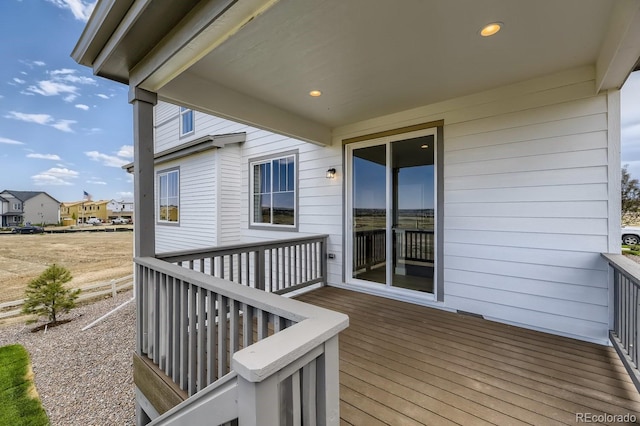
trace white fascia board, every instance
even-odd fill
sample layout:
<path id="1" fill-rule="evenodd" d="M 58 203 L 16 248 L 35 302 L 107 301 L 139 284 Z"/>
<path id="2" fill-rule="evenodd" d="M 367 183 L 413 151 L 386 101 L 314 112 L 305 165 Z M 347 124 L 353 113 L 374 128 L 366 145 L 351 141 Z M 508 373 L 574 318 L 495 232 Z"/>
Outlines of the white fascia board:
<path id="1" fill-rule="evenodd" d="M 331 128 L 291 112 L 282 109 L 263 101 L 228 88 L 209 80 L 203 79 L 197 76 L 185 74 L 174 80 L 159 92 L 159 97 L 168 102 L 197 110 L 212 115 L 249 125 L 258 128 L 322 146 L 331 146 L 332 132 Z"/>
<path id="2" fill-rule="evenodd" d="M 93 62 L 94 72 L 98 72 L 114 53 L 117 47 L 121 44 L 125 37 L 145 10 L 153 0 L 137 0 L 129 9 L 118 26 L 113 32 L 111 36 L 103 48 Z"/>
<path id="3" fill-rule="evenodd" d="M 79 64 L 91 67 L 97 55 L 108 41 L 112 30 L 106 27 L 108 21 L 120 21 L 119 16 L 124 16 L 133 0 L 125 1 L 117 0 L 103 0 L 98 1 L 82 33 L 70 56 Z"/>
<path id="4" fill-rule="evenodd" d="M 640 3 L 636 0 L 623 0 L 616 4 L 612 13 L 607 34 L 603 42 L 596 64 L 596 94 L 604 90 L 621 88 L 626 79 L 640 58 Z"/>

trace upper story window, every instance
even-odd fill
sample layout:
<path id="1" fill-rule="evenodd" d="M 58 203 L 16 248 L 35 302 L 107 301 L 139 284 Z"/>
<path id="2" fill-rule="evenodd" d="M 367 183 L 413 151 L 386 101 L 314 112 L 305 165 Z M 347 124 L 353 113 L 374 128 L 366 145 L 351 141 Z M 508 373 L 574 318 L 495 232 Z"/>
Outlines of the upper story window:
<path id="1" fill-rule="evenodd" d="M 162 223 L 178 223 L 179 219 L 179 169 L 172 169 L 158 173 L 158 221 Z"/>
<path id="2" fill-rule="evenodd" d="M 21 208 L 21 204 L 19 203 L 14 203 L 13 205 L 13 209 L 16 210 L 20 210 Z"/>
<path id="3" fill-rule="evenodd" d="M 270 226 L 290 229 L 297 227 L 297 194 L 296 190 L 297 184 L 297 154 L 292 154 L 273 158 L 250 161 L 251 202 L 251 225 L 258 226 Z"/>
<path id="4" fill-rule="evenodd" d="M 193 110 L 184 107 L 180 107 L 180 136 L 184 136 L 190 134 L 194 132 L 194 117 Z"/>

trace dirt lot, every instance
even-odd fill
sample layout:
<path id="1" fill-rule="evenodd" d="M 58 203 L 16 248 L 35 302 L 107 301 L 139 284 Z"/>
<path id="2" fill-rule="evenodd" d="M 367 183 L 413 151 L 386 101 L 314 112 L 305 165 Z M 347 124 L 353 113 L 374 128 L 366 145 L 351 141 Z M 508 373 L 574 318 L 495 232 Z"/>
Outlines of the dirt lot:
<path id="1" fill-rule="evenodd" d="M 82 232 L 78 233 L 21 235 L 0 235 L 0 303 L 23 298 L 24 290 L 30 280 L 36 277 L 50 264 L 57 263 L 70 269 L 73 279 L 68 286 L 79 288 L 90 284 L 102 282 L 132 274 L 132 260 L 133 232 Z"/>

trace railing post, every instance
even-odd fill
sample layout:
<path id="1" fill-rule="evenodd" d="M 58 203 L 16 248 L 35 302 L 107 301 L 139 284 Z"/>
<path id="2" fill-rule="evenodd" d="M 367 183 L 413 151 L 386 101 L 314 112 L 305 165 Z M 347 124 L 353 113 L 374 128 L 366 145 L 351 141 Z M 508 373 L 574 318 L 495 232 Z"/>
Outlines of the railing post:
<path id="1" fill-rule="evenodd" d="M 322 275 L 323 281 L 322 285 L 328 285 L 328 246 L 327 248 L 328 238 L 326 237 L 321 240 L 321 254 L 320 258 Z"/>
<path id="2" fill-rule="evenodd" d="M 278 379 L 278 375 L 275 374 L 261 382 L 251 382 L 238 375 L 238 395 L 242 395 L 238 400 L 238 423 L 243 426 L 280 425 L 280 396 Z"/>
<path id="3" fill-rule="evenodd" d="M 339 396 L 339 356 L 338 337 L 337 335 L 324 342 L 324 353 L 318 360 L 317 365 L 318 369 L 317 380 L 318 409 L 317 413 L 318 417 L 318 424 L 323 425 L 336 425 L 340 423 L 339 412 L 340 399 Z"/>

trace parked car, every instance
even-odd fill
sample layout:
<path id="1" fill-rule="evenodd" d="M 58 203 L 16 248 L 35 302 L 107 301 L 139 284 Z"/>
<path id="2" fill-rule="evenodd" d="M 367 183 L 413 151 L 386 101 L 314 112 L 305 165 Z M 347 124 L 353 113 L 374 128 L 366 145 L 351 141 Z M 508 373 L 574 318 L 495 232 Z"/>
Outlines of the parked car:
<path id="1" fill-rule="evenodd" d="M 626 245 L 633 245 L 640 244 L 640 227 L 623 227 L 621 230 L 622 243 Z"/>
<path id="2" fill-rule="evenodd" d="M 129 223 L 129 219 L 127 218 L 119 217 L 112 220 L 111 223 L 115 225 L 118 224 L 127 224 Z"/>
<path id="3" fill-rule="evenodd" d="M 27 225 L 19 227 L 15 227 L 12 229 L 12 233 L 19 234 L 31 234 L 42 233 L 44 232 L 44 228 L 39 226 Z"/>
<path id="4" fill-rule="evenodd" d="M 88 224 L 95 225 L 93 226 L 102 224 L 102 222 L 100 218 L 95 217 L 91 217 L 85 222 Z"/>

